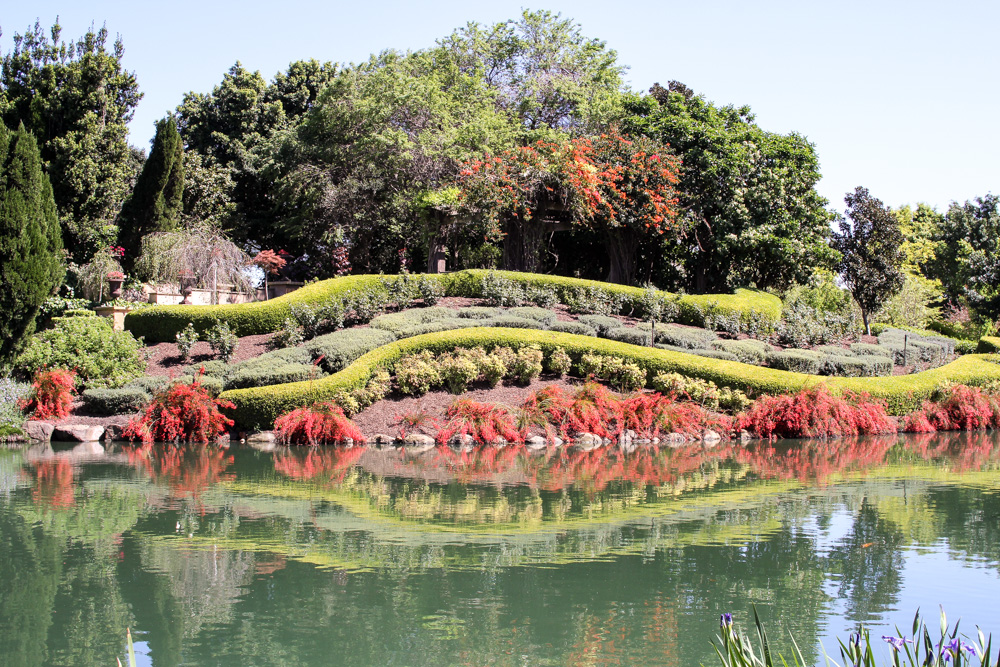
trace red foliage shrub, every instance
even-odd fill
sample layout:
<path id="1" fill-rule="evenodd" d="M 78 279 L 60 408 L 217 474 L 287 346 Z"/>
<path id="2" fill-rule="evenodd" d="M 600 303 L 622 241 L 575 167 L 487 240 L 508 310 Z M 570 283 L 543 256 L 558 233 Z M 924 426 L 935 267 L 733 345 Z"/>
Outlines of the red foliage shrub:
<path id="1" fill-rule="evenodd" d="M 21 410 L 37 419 L 60 419 L 68 416 L 72 405 L 72 397 L 75 390 L 75 374 L 69 371 L 58 369 L 46 371 L 39 371 L 34 377 L 32 394 L 25 400 L 20 400 L 18 406 Z"/>
<path id="2" fill-rule="evenodd" d="M 974 430 L 1000 426 L 1000 407 L 995 396 L 986 393 L 980 388 L 958 384 L 950 386 L 943 390 L 943 396 L 934 401 L 925 401 L 921 409 L 907 416 L 902 430 L 909 432 L 931 433 L 937 431 L 960 430 Z"/>
<path id="3" fill-rule="evenodd" d="M 445 444 L 456 434 L 471 435 L 479 444 L 491 444 L 502 438 L 510 443 L 519 443 L 524 441 L 525 433 L 516 426 L 514 418 L 506 408 L 497 405 L 477 402 L 460 398 L 453 402 L 446 412 L 447 423 L 437 434 L 436 439 L 438 443 Z"/>
<path id="4" fill-rule="evenodd" d="M 278 417 L 275 421 L 275 433 L 279 440 L 286 444 L 304 444 L 308 445 L 331 444 L 344 444 L 348 438 L 357 443 L 365 442 L 365 438 L 356 425 L 350 420 L 336 403 L 324 402 L 308 407 L 299 408 Z"/>
<path id="5" fill-rule="evenodd" d="M 886 412 L 883 403 L 873 400 L 866 394 L 838 396 L 831 394 L 823 384 L 793 394 L 778 396 L 766 396 L 757 400 L 749 410 L 738 418 L 737 423 L 739 427 L 764 438 L 786 437 L 791 438 L 806 437 L 817 438 L 888 433 L 896 432 L 896 425 Z"/>
<path id="6" fill-rule="evenodd" d="M 155 396 L 141 413 L 129 420 L 123 434 L 130 439 L 141 439 L 145 444 L 158 441 L 181 442 L 208 442 L 216 439 L 225 432 L 226 428 L 233 425 L 233 421 L 222 414 L 219 408 L 235 408 L 234 403 L 213 398 L 197 377 L 191 384 L 175 383 Z"/>

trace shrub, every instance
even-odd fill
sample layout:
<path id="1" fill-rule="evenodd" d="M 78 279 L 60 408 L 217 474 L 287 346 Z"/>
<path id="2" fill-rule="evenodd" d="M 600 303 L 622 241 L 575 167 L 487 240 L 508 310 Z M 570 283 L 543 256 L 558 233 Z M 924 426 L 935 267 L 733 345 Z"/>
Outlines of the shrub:
<path id="1" fill-rule="evenodd" d="M 541 374 L 543 354 L 541 349 L 537 346 L 526 346 L 518 349 L 515 353 L 512 362 L 508 364 L 508 375 L 517 383 L 526 385 Z"/>
<path id="2" fill-rule="evenodd" d="M 907 416 L 903 427 L 903 431 L 918 432 L 927 432 L 957 430 L 974 430 L 1000 426 L 1000 402 L 995 394 L 991 394 L 981 388 L 947 383 L 937 389 L 931 401 L 925 401 L 921 409 Z"/>
<path id="3" fill-rule="evenodd" d="M 470 355 L 471 351 L 457 350 L 453 353 L 440 355 L 435 359 L 441 379 L 449 392 L 457 394 L 464 393 L 469 383 L 473 382 L 480 375 L 480 369 Z"/>
<path id="4" fill-rule="evenodd" d="M 609 356 L 584 354 L 581 359 L 580 368 L 583 377 L 603 379 L 620 391 L 635 391 L 644 387 L 646 382 L 646 372 L 636 364 L 617 357 Z"/>
<path id="5" fill-rule="evenodd" d="M 680 311 L 680 307 L 675 296 L 658 290 L 651 286 L 647 286 L 642 292 L 636 304 L 636 315 L 646 321 L 665 322 L 671 322 L 676 320 Z"/>
<path id="6" fill-rule="evenodd" d="M 479 306 L 471 306 L 460 308 L 457 312 L 457 316 L 461 318 L 466 318 L 479 320 L 486 319 L 490 319 L 495 317 L 501 312 L 498 308 Z"/>
<path id="7" fill-rule="evenodd" d="M 505 277 L 494 271 L 489 271 L 482 277 L 481 290 L 481 297 L 491 305 L 504 307 L 521 306 L 526 300 L 524 288 L 516 282 Z"/>
<path id="8" fill-rule="evenodd" d="M 599 336 L 606 337 L 609 332 L 622 327 L 623 323 L 618 319 L 604 315 L 585 314 L 578 317 L 578 321 L 596 331 Z"/>
<path id="9" fill-rule="evenodd" d="M 438 282 L 425 275 L 421 275 L 420 279 L 417 283 L 417 289 L 420 296 L 420 300 L 423 301 L 425 306 L 434 306 L 444 295 L 444 290 Z"/>
<path id="10" fill-rule="evenodd" d="M 869 377 L 891 375 L 892 371 L 892 361 L 886 357 L 868 356 L 845 356 L 827 355 L 820 361 L 820 374 L 845 377 Z"/>
<path id="11" fill-rule="evenodd" d="M 420 396 L 442 383 L 441 372 L 434 355 L 430 350 L 425 350 L 417 354 L 404 357 L 397 362 L 394 370 L 396 385 L 400 392 L 404 394 Z"/>
<path id="12" fill-rule="evenodd" d="M 813 348 L 813 351 L 824 355 L 832 356 L 851 357 L 855 356 L 853 350 L 834 345 L 821 345 Z"/>
<path id="13" fill-rule="evenodd" d="M 637 328 L 622 327 L 612 330 L 607 335 L 608 338 L 621 342 L 639 346 L 649 346 L 651 342 L 651 332 L 642 330 Z"/>
<path id="14" fill-rule="evenodd" d="M 761 341 L 747 339 L 749 340 L 718 340 L 711 343 L 713 349 L 728 353 L 734 356 L 739 362 L 756 365 L 760 365 L 765 362 L 771 349 L 769 345 Z"/>
<path id="15" fill-rule="evenodd" d="M 525 434 L 517 428 L 513 417 L 507 409 L 498 405 L 482 403 L 460 398 L 453 402 L 446 412 L 446 423 L 435 438 L 439 444 L 445 444 L 454 436 L 459 434 L 472 436 L 478 444 L 493 444 L 502 439 L 509 443 L 523 442 Z"/>
<path id="16" fill-rule="evenodd" d="M 191 351 L 195 343 L 199 341 L 199 335 L 191 322 L 184 329 L 176 333 L 175 340 L 181 359 L 185 364 L 189 360 Z"/>
<path id="17" fill-rule="evenodd" d="M 896 425 L 887 414 L 883 403 L 872 400 L 867 394 L 833 395 L 823 384 L 791 394 L 763 397 L 754 402 L 752 408 L 738 419 L 738 426 L 762 438 L 798 438 L 802 437 L 823 438 L 853 435 L 866 435 L 896 432 Z"/>
<path id="18" fill-rule="evenodd" d="M 539 307 L 546 309 L 550 309 L 558 305 L 559 301 L 558 293 L 554 287 L 546 285 L 541 285 L 537 286 L 529 286 L 525 292 L 527 300 Z"/>
<path id="19" fill-rule="evenodd" d="M 107 318 L 94 318 L 68 318 L 57 323 L 54 328 L 37 333 L 30 338 L 26 349 L 16 360 L 15 367 L 21 375 L 28 377 L 43 369 L 61 369 L 74 371 L 78 388 L 111 387 L 121 386 L 145 372 L 142 344 L 128 332 L 114 331 Z"/>
<path id="20" fill-rule="evenodd" d="M 714 382 L 696 378 L 690 378 L 677 373 L 658 373 L 652 380 L 651 387 L 671 400 L 684 399 L 698 404 L 710 410 L 719 409 L 719 389 Z"/>
<path id="21" fill-rule="evenodd" d="M 892 351 L 880 345 L 865 343 L 852 343 L 850 349 L 856 356 L 881 356 L 891 358 L 893 355 Z"/>
<path id="22" fill-rule="evenodd" d="M 221 360 L 209 360 L 184 367 L 183 374 L 187 374 L 192 375 L 200 373 L 206 376 L 221 378 L 225 376 L 233 367 Z"/>
<path id="23" fill-rule="evenodd" d="M 235 408 L 230 401 L 213 398 L 201 382 L 201 378 L 196 378 L 189 383 L 176 382 L 155 396 L 140 414 L 130 419 L 123 434 L 130 439 L 141 439 L 145 444 L 157 441 L 184 442 L 208 442 L 217 439 L 234 423 L 220 412 L 220 408 Z"/>
<path id="24" fill-rule="evenodd" d="M 480 326 L 492 326 L 492 321 L 473 320 L 465 318 L 447 318 L 428 322 L 424 324 L 417 324 L 410 327 L 400 329 L 395 332 L 398 339 L 413 337 L 428 333 Z"/>
<path id="25" fill-rule="evenodd" d="M 581 322 L 570 322 L 556 321 L 549 325 L 548 329 L 552 331 L 556 331 L 578 335 L 593 336 L 597 336 L 595 329 Z"/>
<path id="26" fill-rule="evenodd" d="M 332 444 L 344 444 L 348 440 L 355 442 L 364 442 L 365 438 L 358 428 L 344 413 L 341 407 L 331 402 L 324 402 L 308 407 L 302 407 L 280 416 L 275 421 L 275 433 L 279 441 L 285 444 L 302 444 L 309 445 Z"/>
<path id="27" fill-rule="evenodd" d="M 21 428 L 24 418 L 20 406 L 29 397 L 31 390 L 31 384 L 18 382 L 8 378 L 0 378 L 0 439 L 13 435 L 21 435 Z"/>
<path id="28" fill-rule="evenodd" d="M 185 374 L 172 379 L 172 383 L 178 383 L 190 385 L 192 382 L 198 381 L 202 389 L 206 391 L 211 397 L 218 397 L 224 389 L 224 382 L 222 378 L 214 377 L 201 374 L 200 371 L 192 374 Z"/>
<path id="29" fill-rule="evenodd" d="M 130 388 L 138 388 L 151 395 L 158 393 L 167 387 L 172 380 L 166 376 L 144 376 L 136 379 L 123 386 Z"/>
<path id="30" fill-rule="evenodd" d="M 537 321 L 546 326 L 554 322 L 556 318 L 556 314 L 550 310 L 541 307 L 533 306 L 514 307 L 504 312 L 509 316 Z"/>
<path id="31" fill-rule="evenodd" d="M 232 370 L 225 378 L 225 390 L 251 387 L 257 387 L 318 379 L 327 375 L 315 365 L 311 364 L 291 363 L 274 360 L 268 363 L 260 363 L 242 367 Z"/>
<path id="32" fill-rule="evenodd" d="M 273 349 L 278 349 L 292 347 L 300 345 L 305 339 L 305 335 L 301 326 L 292 318 L 286 318 L 281 329 L 272 335 L 268 342 L 269 347 Z"/>
<path id="33" fill-rule="evenodd" d="M 227 363 L 229 362 L 239 345 L 239 339 L 226 322 L 218 322 L 207 332 L 206 339 L 214 353 Z"/>
<path id="34" fill-rule="evenodd" d="M 619 293 L 599 286 L 573 286 L 562 291 L 562 300 L 572 314 L 593 314 L 607 316 L 620 313 L 626 300 Z"/>
<path id="35" fill-rule="evenodd" d="M 778 352 L 773 352 L 768 355 L 768 365 L 773 368 L 794 372 L 814 375 L 818 374 L 820 366 L 820 355 L 806 350 L 788 349 Z"/>
<path id="36" fill-rule="evenodd" d="M 851 338 L 856 338 L 860 331 L 860 324 L 853 308 L 848 304 L 836 311 L 828 311 L 817 308 L 800 301 L 793 301 L 785 306 L 782 316 L 782 320 L 778 325 L 777 330 L 779 341 L 784 344 L 800 346 L 831 343 Z"/>
<path id="37" fill-rule="evenodd" d="M 99 414 L 108 415 L 114 415 L 134 412 L 143 408 L 152 398 L 151 394 L 140 387 L 130 386 L 116 388 L 98 388 L 85 390 L 82 395 L 83 402 L 89 411 Z"/>
<path id="38" fill-rule="evenodd" d="M 290 318 L 295 323 L 305 339 L 311 339 L 323 333 L 325 322 L 322 309 L 311 304 L 294 304 L 290 307 L 291 317 L 284 320 L 283 328 L 288 328 Z"/>
<path id="39" fill-rule="evenodd" d="M 708 330 L 672 325 L 666 325 L 656 328 L 656 341 L 681 348 L 706 350 L 711 348 L 712 343 L 719 338 L 714 332 Z"/>
<path id="40" fill-rule="evenodd" d="M 544 328 L 543 324 L 537 320 L 503 314 L 489 321 L 484 321 L 484 325 L 488 322 L 489 326 L 498 327 L 532 329 L 539 329 Z"/>
<path id="41" fill-rule="evenodd" d="M 704 350 L 697 349 L 687 351 L 691 354 L 704 357 L 729 361 L 740 362 L 737 356 L 721 350 L 710 349 Z"/>
<path id="42" fill-rule="evenodd" d="M 571 358 L 563 348 L 555 348 L 548 356 L 545 366 L 547 371 L 552 373 L 561 377 L 570 372 L 572 364 Z"/>
<path id="43" fill-rule="evenodd" d="M 314 359 L 321 359 L 322 367 L 329 373 L 334 373 L 344 368 L 364 354 L 376 348 L 394 341 L 397 337 L 390 332 L 372 328 L 362 329 L 343 330 L 317 337 L 308 343 L 306 347 Z"/>
<path id="44" fill-rule="evenodd" d="M 396 313 L 379 315 L 371 321 L 371 327 L 389 331 L 399 336 L 401 331 L 423 324 L 455 318 L 455 311 L 441 307 L 427 307 L 429 308 L 412 309 Z"/>
<path id="45" fill-rule="evenodd" d="M 982 337 L 977 344 L 976 352 L 982 354 L 996 354 L 1000 353 L 1000 338 L 994 337 Z"/>
<path id="46" fill-rule="evenodd" d="M 37 372 L 31 386 L 31 391 L 19 404 L 21 410 L 37 419 L 59 419 L 69 416 L 72 404 L 72 399 L 75 389 L 75 379 L 73 373 L 60 369 Z"/>

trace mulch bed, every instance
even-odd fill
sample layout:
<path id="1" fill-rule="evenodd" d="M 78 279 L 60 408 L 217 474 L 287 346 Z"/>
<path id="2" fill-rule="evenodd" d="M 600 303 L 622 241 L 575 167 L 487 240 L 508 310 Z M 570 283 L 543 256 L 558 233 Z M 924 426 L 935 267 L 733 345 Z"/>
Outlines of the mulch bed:
<path id="1" fill-rule="evenodd" d="M 152 376 L 168 376 L 177 375 L 182 368 L 189 365 L 217 359 L 208 342 L 199 341 L 194 344 L 188 363 L 182 360 L 176 343 L 167 342 L 154 344 L 146 347 L 148 357 L 146 374 Z M 273 334 L 262 334 L 239 338 L 239 344 L 230 362 L 235 363 L 259 356 L 269 350 L 268 342 Z"/>

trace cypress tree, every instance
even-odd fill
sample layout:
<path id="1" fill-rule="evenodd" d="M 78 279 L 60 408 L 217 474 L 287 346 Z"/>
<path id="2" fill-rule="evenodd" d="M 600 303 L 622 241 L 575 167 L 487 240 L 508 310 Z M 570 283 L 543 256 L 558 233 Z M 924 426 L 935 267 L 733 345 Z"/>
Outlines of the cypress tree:
<path id="1" fill-rule="evenodd" d="M 129 270 L 134 266 L 144 236 L 153 232 L 171 231 L 177 228 L 183 206 L 184 169 L 183 164 L 183 144 L 173 117 L 169 116 L 156 123 L 156 132 L 150 153 L 137 179 L 134 189 L 122 207 L 118 222 L 119 232 L 119 244 L 126 250 L 122 264 Z"/>
<path id="2" fill-rule="evenodd" d="M 33 332 L 39 307 L 61 282 L 65 271 L 61 255 L 62 245 L 61 231 L 51 184 L 44 172 L 36 139 L 21 125 L 13 133 L 0 122 L 0 316 L 0 368 L 7 368 L 27 336 Z"/>

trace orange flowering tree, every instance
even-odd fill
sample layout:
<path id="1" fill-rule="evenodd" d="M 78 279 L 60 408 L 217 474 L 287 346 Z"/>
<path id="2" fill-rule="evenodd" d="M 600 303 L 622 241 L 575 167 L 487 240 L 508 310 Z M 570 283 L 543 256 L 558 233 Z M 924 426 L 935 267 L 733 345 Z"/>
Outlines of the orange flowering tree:
<path id="1" fill-rule="evenodd" d="M 609 252 L 611 281 L 629 283 L 635 281 L 634 256 L 642 240 L 678 230 L 675 187 L 679 162 L 666 149 L 647 139 L 632 139 L 613 132 L 596 137 L 579 138 L 562 142 L 538 141 L 531 145 L 507 150 L 500 154 L 466 162 L 460 172 L 461 204 L 466 212 L 488 223 L 487 237 L 504 240 L 504 268 L 531 271 L 539 270 L 541 262 L 539 251 L 560 222 L 592 227 L 603 235 Z"/>

